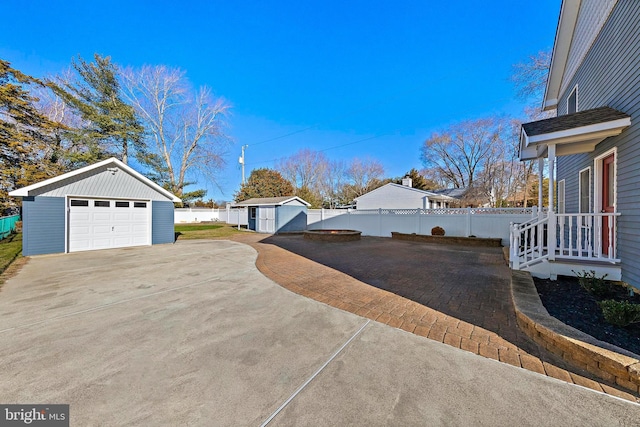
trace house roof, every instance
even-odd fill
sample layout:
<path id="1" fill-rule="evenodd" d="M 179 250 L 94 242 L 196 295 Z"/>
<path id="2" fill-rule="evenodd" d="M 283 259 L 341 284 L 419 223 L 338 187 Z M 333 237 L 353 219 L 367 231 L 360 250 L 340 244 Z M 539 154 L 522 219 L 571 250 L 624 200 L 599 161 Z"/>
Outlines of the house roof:
<path id="1" fill-rule="evenodd" d="M 174 202 L 181 202 L 181 199 L 179 198 L 122 162 L 113 157 L 103 161 L 59 175 L 55 177 L 24 187 L 11 191 L 8 195 L 16 197 L 29 197 L 33 191 L 43 187 L 58 183 L 62 183 L 66 180 L 93 170 L 98 169 L 111 164 L 127 173 L 166 197 Z"/>
<path id="2" fill-rule="evenodd" d="M 618 135 L 632 122 L 629 115 L 609 107 L 602 107 L 588 110 L 523 124 L 520 141 L 520 160 L 527 160 L 546 156 L 547 145 L 557 145 L 557 155 L 573 154 L 593 151 L 596 145 L 607 137 Z"/>
<path id="3" fill-rule="evenodd" d="M 533 136 L 555 132 L 586 126 L 608 122 L 620 119 L 625 119 L 630 117 L 629 115 L 609 107 L 601 107 L 595 109 L 587 110 L 533 122 L 523 124 L 522 127 L 528 136 Z"/>
<path id="4" fill-rule="evenodd" d="M 543 110 L 553 110 L 557 105 L 563 77 L 567 64 L 572 41 L 580 7 L 581 0 L 563 0 L 562 4 L 555 37 L 551 63 L 544 94 L 543 103 Z"/>
<path id="5" fill-rule="evenodd" d="M 449 195 L 439 194 L 434 191 L 428 191 L 406 186 L 399 184 L 393 183 L 389 183 L 377 188 L 354 199 L 356 201 L 361 198 L 376 192 L 386 187 L 390 187 L 399 189 L 401 191 L 409 191 L 419 193 L 423 195 L 432 199 L 440 200 L 444 200 L 453 199 Z"/>
<path id="6" fill-rule="evenodd" d="M 464 197 L 468 190 L 469 189 L 465 187 L 463 188 L 453 188 L 443 189 L 433 190 L 435 193 L 448 196 L 454 198 L 458 199 L 462 197 Z"/>
<path id="7" fill-rule="evenodd" d="M 267 205 L 277 206 L 282 205 L 294 200 L 298 200 L 299 201 L 307 206 L 311 204 L 296 196 L 283 196 L 281 197 L 259 198 L 253 198 L 243 201 L 235 203 L 233 206 L 256 206 L 260 205 L 263 206 Z"/>

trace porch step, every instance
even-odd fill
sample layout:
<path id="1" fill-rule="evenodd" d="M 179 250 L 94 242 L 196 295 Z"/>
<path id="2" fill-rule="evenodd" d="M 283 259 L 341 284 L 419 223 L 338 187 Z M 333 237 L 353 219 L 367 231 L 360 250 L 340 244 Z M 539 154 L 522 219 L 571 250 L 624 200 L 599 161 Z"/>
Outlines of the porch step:
<path id="1" fill-rule="evenodd" d="M 569 276 L 576 276 L 576 273 L 594 270 L 597 276 L 607 276 L 607 280 L 613 280 L 617 281 L 621 280 L 621 267 L 619 263 L 613 263 L 605 261 L 576 260 L 558 259 L 551 261 L 545 259 L 541 262 L 521 269 L 529 272 L 535 277 L 555 280 L 558 275 Z"/>

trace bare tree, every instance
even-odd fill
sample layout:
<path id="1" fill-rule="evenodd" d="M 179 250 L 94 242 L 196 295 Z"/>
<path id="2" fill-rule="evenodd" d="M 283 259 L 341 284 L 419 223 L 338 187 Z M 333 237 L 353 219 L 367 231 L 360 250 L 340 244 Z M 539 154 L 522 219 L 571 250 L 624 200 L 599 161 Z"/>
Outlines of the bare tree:
<path id="1" fill-rule="evenodd" d="M 379 161 L 370 158 L 360 159 L 357 158 L 352 160 L 346 171 L 346 176 L 350 182 L 349 185 L 349 199 L 352 200 L 374 189 L 381 180 L 384 174 L 384 167 Z"/>
<path id="2" fill-rule="evenodd" d="M 341 198 L 342 189 L 345 183 L 346 175 L 346 167 L 344 161 L 330 161 L 327 166 L 326 172 L 322 184 L 321 193 L 326 204 L 329 209 L 336 208 L 339 204 L 344 203 Z"/>
<path id="3" fill-rule="evenodd" d="M 441 132 L 433 133 L 424 143 L 422 147 L 422 160 L 426 168 L 432 170 L 434 176 L 438 176 L 450 186 L 458 188 L 471 188 L 475 185 L 478 174 L 491 164 L 499 148 L 502 129 L 502 124 L 500 120 L 493 118 L 465 121 L 453 125 Z"/>
<path id="4" fill-rule="evenodd" d="M 141 156 L 141 160 L 152 169 L 155 178 L 176 195 L 185 199 L 202 197 L 204 190 L 185 192 L 185 187 L 192 183 L 187 180 L 193 179 L 194 174 L 199 173 L 214 182 L 216 174 L 224 164 L 223 157 L 229 142 L 223 131 L 223 119 L 230 107 L 224 99 L 214 97 L 211 90 L 205 86 L 195 91 L 191 89 L 183 71 L 165 66 L 145 66 L 136 70 L 130 68 L 123 71 L 123 86 L 125 97 L 134 107 L 142 119 L 148 132 L 148 152 Z"/>
<path id="5" fill-rule="evenodd" d="M 540 51 L 535 55 L 530 55 L 527 61 L 521 62 L 513 65 L 513 71 L 510 79 L 513 83 L 517 91 L 518 96 L 525 100 L 534 99 L 537 101 L 542 99 L 544 92 L 551 62 L 551 50 Z"/>
<path id="6" fill-rule="evenodd" d="M 326 173 L 329 166 L 329 161 L 326 156 L 322 152 L 310 150 L 305 148 L 300 150 L 293 155 L 278 162 L 276 169 L 297 188 L 307 188 L 311 190 L 319 192 Z"/>

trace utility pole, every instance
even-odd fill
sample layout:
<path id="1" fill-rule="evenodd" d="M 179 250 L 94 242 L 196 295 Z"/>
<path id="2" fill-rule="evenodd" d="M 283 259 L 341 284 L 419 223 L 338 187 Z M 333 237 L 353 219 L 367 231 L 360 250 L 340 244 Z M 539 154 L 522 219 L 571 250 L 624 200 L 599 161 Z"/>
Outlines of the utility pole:
<path id="1" fill-rule="evenodd" d="M 239 162 L 241 166 L 242 170 L 242 183 L 244 186 L 245 182 L 245 148 L 249 147 L 247 146 L 249 145 L 243 145 L 241 148 L 241 155 L 239 159 Z"/>

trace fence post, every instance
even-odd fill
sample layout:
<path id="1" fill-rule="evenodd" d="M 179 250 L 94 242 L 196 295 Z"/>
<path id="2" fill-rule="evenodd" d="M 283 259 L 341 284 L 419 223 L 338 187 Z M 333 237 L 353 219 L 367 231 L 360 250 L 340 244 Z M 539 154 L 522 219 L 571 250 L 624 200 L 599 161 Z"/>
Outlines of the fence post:
<path id="1" fill-rule="evenodd" d="M 510 240 L 509 263 L 511 268 L 515 270 L 519 270 L 519 246 L 520 234 L 516 232 L 518 227 L 512 222 L 510 222 Z"/>
<path id="2" fill-rule="evenodd" d="M 324 229 L 324 208 L 321 208 L 320 217 L 320 229 Z"/>
<path id="3" fill-rule="evenodd" d="M 467 236 L 468 238 L 471 234 L 472 236 L 471 229 L 471 207 L 467 207 Z"/>
<path id="4" fill-rule="evenodd" d="M 381 237 L 382 237 L 382 208 L 378 208 L 379 231 L 378 236 Z"/>
<path id="5" fill-rule="evenodd" d="M 533 206 L 532 209 L 532 218 L 536 218 L 538 215 L 538 210 L 537 206 Z"/>
<path id="6" fill-rule="evenodd" d="M 418 208 L 417 211 L 416 215 L 417 225 L 416 230 L 416 234 L 421 234 L 420 232 L 421 226 L 420 228 L 421 216 L 421 208 Z"/>

